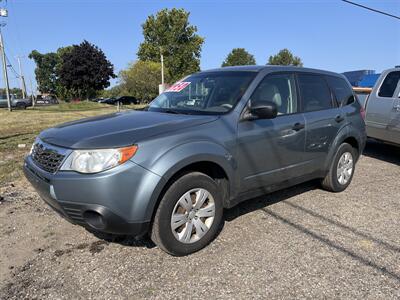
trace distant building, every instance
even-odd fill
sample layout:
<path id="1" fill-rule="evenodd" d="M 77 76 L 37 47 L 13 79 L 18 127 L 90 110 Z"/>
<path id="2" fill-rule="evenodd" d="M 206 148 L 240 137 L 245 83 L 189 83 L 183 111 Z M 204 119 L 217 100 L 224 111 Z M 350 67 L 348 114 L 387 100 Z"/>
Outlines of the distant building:
<path id="1" fill-rule="evenodd" d="M 370 88 L 374 87 L 375 84 L 381 74 L 368 74 L 370 75 L 365 75 L 362 80 L 358 83 L 358 87 L 365 87 Z"/>
<path id="2" fill-rule="evenodd" d="M 375 70 L 358 70 L 354 71 L 351 71 L 342 73 L 349 81 L 352 86 L 357 87 L 373 87 L 380 74 L 375 74 Z"/>

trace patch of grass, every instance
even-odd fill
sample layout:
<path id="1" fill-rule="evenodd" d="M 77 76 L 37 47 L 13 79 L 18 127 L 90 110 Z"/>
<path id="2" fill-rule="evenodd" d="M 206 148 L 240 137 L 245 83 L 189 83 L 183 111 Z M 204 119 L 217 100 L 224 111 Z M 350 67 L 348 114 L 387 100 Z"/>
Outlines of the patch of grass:
<path id="1" fill-rule="evenodd" d="M 71 111 L 80 111 L 96 109 L 105 109 L 116 110 L 116 107 L 112 106 L 113 105 L 102 104 L 95 102 L 86 101 L 76 102 L 69 102 L 59 101 L 61 102 L 57 105 L 45 106 L 37 106 L 34 108 L 29 108 L 32 109 L 43 111 L 56 111 L 60 112 Z"/>
<path id="2" fill-rule="evenodd" d="M 21 169 L 24 157 L 29 151 L 36 136 L 43 130 L 61 123 L 94 116 L 107 114 L 117 112 L 117 107 L 110 105 L 105 105 L 92 102 L 83 101 L 78 103 L 60 103 L 59 105 L 30 108 L 26 110 L 17 110 L 9 112 L 5 109 L 0 109 L 0 186 L 7 182 L 20 179 L 22 175 Z M 137 106 L 133 105 L 131 106 L 124 106 L 121 110 L 134 109 L 144 107 L 139 105 Z M 25 147 L 19 148 L 20 144 L 25 144 Z"/>
<path id="3" fill-rule="evenodd" d="M 23 160 L 18 160 L 20 161 L 13 159 L 4 162 L 0 162 L 0 186 L 5 183 L 17 180 L 17 179 L 21 178 L 22 174 L 23 174 L 22 167 Z"/>
<path id="4" fill-rule="evenodd" d="M 95 102 L 86 101 L 76 102 L 68 102 L 60 101 L 59 105 L 45 106 L 37 106 L 34 108 L 29 108 L 31 109 L 43 111 L 55 111 L 59 112 L 74 111 L 100 110 L 107 109 L 111 111 L 117 111 L 117 106 L 115 105 L 103 104 Z M 145 105 L 142 105 L 126 105 L 120 107 L 123 109 L 137 109 L 145 107 Z"/>

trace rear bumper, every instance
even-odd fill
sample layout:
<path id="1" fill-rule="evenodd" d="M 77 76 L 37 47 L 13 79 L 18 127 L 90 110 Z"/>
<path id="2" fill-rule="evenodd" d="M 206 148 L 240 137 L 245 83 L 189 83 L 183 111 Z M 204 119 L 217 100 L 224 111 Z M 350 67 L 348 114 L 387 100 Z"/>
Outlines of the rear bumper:
<path id="1" fill-rule="evenodd" d="M 90 175 L 73 172 L 59 172 L 55 174 L 48 173 L 37 167 L 31 159 L 27 156 L 23 168 L 25 176 L 34 187 L 43 200 L 61 216 L 73 224 L 80 225 L 97 231 L 115 234 L 127 234 L 137 236 L 143 235 L 148 231 L 152 212 L 149 210 L 155 186 L 162 178 L 131 162 L 125 164 L 105 172 Z"/>

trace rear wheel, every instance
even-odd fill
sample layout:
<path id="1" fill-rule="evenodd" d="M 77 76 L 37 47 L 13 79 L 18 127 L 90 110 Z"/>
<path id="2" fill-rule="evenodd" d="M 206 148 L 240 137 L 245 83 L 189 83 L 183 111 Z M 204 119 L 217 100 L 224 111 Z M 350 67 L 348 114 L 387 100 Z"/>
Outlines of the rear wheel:
<path id="1" fill-rule="evenodd" d="M 152 228 L 151 237 L 153 241 L 163 250 L 173 255 L 179 256 L 191 254 L 203 248 L 213 240 L 217 233 L 221 222 L 223 210 L 222 198 L 217 185 L 213 179 L 203 173 L 193 172 L 183 176 L 173 183 L 165 193 L 160 203 L 155 216 Z"/>
<path id="2" fill-rule="evenodd" d="M 322 182 L 322 187 L 327 190 L 334 192 L 340 192 L 346 189 L 351 182 L 354 172 L 357 152 L 350 144 L 344 143 L 339 146 L 337 151 L 328 173 Z"/>

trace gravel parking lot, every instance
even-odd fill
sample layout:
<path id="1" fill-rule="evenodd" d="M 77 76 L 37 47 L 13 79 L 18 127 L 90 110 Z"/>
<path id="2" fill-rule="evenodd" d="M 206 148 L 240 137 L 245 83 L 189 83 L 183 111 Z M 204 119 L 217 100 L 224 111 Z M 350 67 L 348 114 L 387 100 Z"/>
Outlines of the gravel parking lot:
<path id="1" fill-rule="evenodd" d="M 319 189 L 317 183 L 311 182 L 244 203 L 225 212 L 226 220 L 219 237 L 205 249 L 191 256 L 178 258 L 169 256 L 156 247 L 148 240 L 136 240 L 127 237 L 95 236 L 80 227 L 71 225 L 59 217 L 40 200 L 25 180 L 1 186 L 0 223 L 0 299 L 43 298 L 163 298 L 269 298 L 335 298 L 368 299 L 400 299 L 400 149 L 370 141 L 365 152 L 358 164 L 353 182 L 345 192 L 334 194 Z"/>

